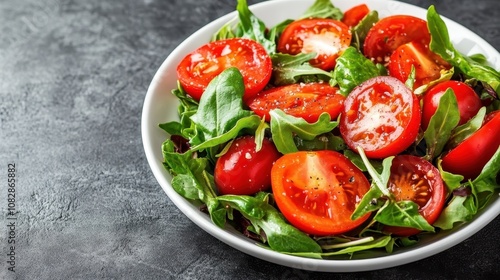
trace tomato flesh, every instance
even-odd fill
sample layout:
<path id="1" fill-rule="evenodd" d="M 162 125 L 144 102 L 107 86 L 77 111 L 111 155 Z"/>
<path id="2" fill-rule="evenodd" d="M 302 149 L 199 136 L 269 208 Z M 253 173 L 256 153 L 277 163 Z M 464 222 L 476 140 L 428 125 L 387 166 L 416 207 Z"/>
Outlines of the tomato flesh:
<path id="1" fill-rule="evenodd" d="M 481 172 L 483 168 L 496 152 L 500 145 L 500 111 L 494 111 L 486 117 L 488 121 L 484 123 L 482 127 L 469 137 L 442 157 L 442 169 L 451 173 L 463 175 L 465 179 L 475 179 Z"/>
<path id="2" fill-rule="evenodd" d="M 316 122 L 321 114 L 321 113 L 326 112 L 330 115 L 331 119 L 337 118 L 341 110 L 345 97 L 339 93 L 339 89 L 324 83 L 310 83 L 306 84 L 293 84 L 264 90 L 253 98 L 247 101 L 248 106 L 259 116 L 269 122 L 270 118 L 269 112 L 274 109 L 281 109 L 286 113 L 293 116 L 302 118 L 311 123 Z"/>
<path id="3" fill-rule="evenodd" d="M 458 125 L 464 124 L 473 117 L 475 116 L 482 106 L 482 102 L 480 98 L 472 88 L 466 84 L 458 81 L 448 81 L 437 84 L 426 92 L 423 99 L 422 116 L 422 127 L 424 130 L 427 128 L 431 118 L 434 114 L 438 107 L 440 98 L 442 97 L 448 88 L 452 89 L 457 100 L 458 108 L 460 115 L 460 119 Z"/>
<path id="4" fill-rule="evenodd" d="M 398 47 L 391 55 L 388 65 L 388 70 L 391 76 L 398 78 L 401 82 L 406 82 L 411 74 L 412 66 L 415 68 L 415 75 L 414 88 L 417 88 L 441 77 L 441 70 L 451 67 L 446 63 L 434 57 L 438 56 L 433 53 L 425 46 L 417 42 L 409 42 L 411 43 L 404 44 Z"/>
<path id="5" fill-rule="evenodd" d="M 180 63 L 177 68 L 178 79 L 184 90 L 196 100 L 200 100 L 203 93 L 210 81 L 226 69 L 232 67 L 236 67 L 241 73 L 243 77 L 245 88 L 244 96 L 247 97 L 253 96 L 264 88 L 270 80 L 272 72 L 272 62 L 270 57 L 262 46 L 253 40 L 240 38 L 233 38 L 211 42 L 199 48 L 185 57 Z"/>
<path id="6" fill-rule="evenodd" d="M 277 46 L 277 51 L 283 53 L 294 55 L 301 53 L 309 53 L 314 52 L 317 56 L 310 61 L 311 65 L 326 70 L 330 70 L 334 68 L 338 56 L 350 45 L 352 37 L 349 27 L 340 21 L 329 19 L 320 19 L 314 18 L 312 19 L 305 19 L 294 21 L 287 26 L 280 37 Z"/>
<path id="7" fill-rule="evenodd" d="M 358 203 L 370 187 L 370 183 L 359 169 L 343 155 L 337 152 L 326 150 L 311 152 L 299 152 L 287 154 L 278 159 L 272 169 L 271 173 L 273 194 L 278 207 L 288 221 L 297 228 L 309 234 L 318 235 L 329 235 L 345 233 L 357 227 L 369 218 L 369 214 L 355 220 L 349 219 Z"/>
<path id="8" fill-rule="evenodd" d="M 364 42 L 363 53 L 369 58 L 379 63 L 386 63 L 393 52 L 401 45 L 414 41 L 418 42 L 424 46 L 428 46 L 430 42 L 430 34 L 425 20 L 413 16 L 405 15 L 395 15 L 393 16 L 385 17 L 375 24 L 369 31 Z"/>
<path id="9" fill-rule="evenodd" d="M 269 189 L 271 185 L 271 169 L 274 163 L 281 155 L 271 141 L 265 138 L 262 144 L 262 148 L 257 152 L 256 150 L 255 137 L 251 136 L 244 136 L 234 140 L 227 152 L 218 159 L 215 166 L 214 174 L 214 178 L 219 194 L 250 195 Z"/>
<path id="10" fill-rule="evenodd" d="M 391 192 L 397 201 L 407 200 L 415 202 L 418 206 L 419 212 L 426 220 L 430 224 L 434 223 L 438 218 L 441 213 L 445 203 L 447 193 L 446 188 L 441 177 L 438 169 L 429 162 L 421 158 L 410 155 L 398 155 L 393 159 L 388 187 Z M 399 236 L 409 236 L 421 232 L 417 229 L 405 227 L 385 226 L 384 230 Z"/>
<path id="11" fill-rule="evenodd" d="M 353 150 L 357 150 L 358 145 L 363 149 L 367 157 L 374 158 L 383 158 L 395 155 L 405 150 L 414 142 L 418 134 L 421 118 L 419 100 L 401 81 L 393 77 L 385 76 L 380 76 L 368 80 L 353 89 L 345 100 L 340 119 L 340 132 L 348 146 Z"/>

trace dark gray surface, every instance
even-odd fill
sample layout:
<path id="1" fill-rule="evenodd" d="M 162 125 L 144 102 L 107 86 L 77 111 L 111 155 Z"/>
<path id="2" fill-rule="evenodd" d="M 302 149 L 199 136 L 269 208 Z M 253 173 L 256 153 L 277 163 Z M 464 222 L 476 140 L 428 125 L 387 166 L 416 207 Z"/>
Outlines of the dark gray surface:
<path id="1" fill-rule="evenodd" d="M 0 3 L 0 198 L 2 229 L 0 233 L 0 279 L 312 279 L 491 279 L 500 276 L 500 217 L 469 239 L 441 254 L 407 265 L 378 271 L 349 274 L 314 273 L 280 266 L 251 257 L 224 244 L 203 231 L 187 219 L 171 202 L 154 179 L 145 158 L 140 135 L 140 120 L 142 105 L 149 82 L 161 63 L 176 46 L 190 34 L 212 20 L 234 9 L 235 0 L 195 0 L 89 0 L 83 1 L 69 0 L 5 0 Z M 500 50 L 500 2 L 496 0 L 454 1 L 407 0 L 407 2 L 426 7 L 434 2 L 440 13 L 464 25 L 483 37 L 496 48 Z M 7 272 L 7 166 L 15 162 L 17 183 L 16 273 Z"/>

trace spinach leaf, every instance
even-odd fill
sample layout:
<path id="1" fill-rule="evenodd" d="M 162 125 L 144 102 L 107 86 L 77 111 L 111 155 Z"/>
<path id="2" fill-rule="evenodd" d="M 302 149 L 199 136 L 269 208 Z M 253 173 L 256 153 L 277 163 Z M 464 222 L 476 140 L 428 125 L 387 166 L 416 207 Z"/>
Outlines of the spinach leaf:
<path id="1" fill-rule="evenodd" d="M 441 153 L 452 133 L 452 131 L 458 124 L 460 117 L 457 101 L 452 89 L 447 89 L 440 99 L 438 107 L 436 111 L 430 120 L 428 127 L 424 133 L 424 138 L 427 145 L 427 149 L 425 158 L 428 160 L 432 160 Z"/>
<path id="2" fill-rule="evenodd" d="M 306 234 L 297 229 L 286 222 L 278 210 L 269 204 L 266 199 L 262 199 L 263 196 L 258 194 L 254 197 L 250 196 L 239 196 L 227 195 L 218 197 L 219 202 L 226 204 L 239 211 L 246 218 L 250 221 L 256 233 L 260 233 L 260 229 L 265 233 L 262 236 L 272 249 L 279 252 L 290 253 L 307 252 L 318 253 L 322 251 L 318 243 L 311 238 Z"/>
<path id="3" fill-rule="evenodd" d="M 335 7 L 330 0 L 316 0 L 305 12 L 299 19 L 310 18 L 329 18 L 333 19 L 340 20 L 343 18 L 343 13 L 340 9 Z"/>
<path id="4" fill-rule="evenodd" d="M 273 85 L 283 85 L 292 84 L 304 81 L 319 80 L 329 80 L 332 75 L 331 73 L 310 65 L 309 61 L 315 57 L 316 53 L 301 53 L 296 55 L 292 55 L 279 53 L 273 53 L 271 57 L 273 65 Z"/>
<path id="5" fill-rule="evenodd" d="M 205 141 L 222 135 L 228 132 L 236 126 L 237 122 L 244 118 L 251 116 L 254 112 L 243 109 L 243 103 L 242 99 L 244 91 L 243 77 L 237 68 L 232 67 L 225 70 L 210 82 L 207 88 L 201 97 L 199 107 L 195 114 L 190 119 L 195 123 L 197 128 L 204 136 Z"/>
<path id="6" fill-rule="evenodd" d="M 322 113 L 317 122 L 311 124 L 301 118 L 299 118 L 288 115 L 278 108 L 270 111 L 271 120 L 270 125 L 273 141 L 278 151 L 283 154 L 299 151 L 294 141 L 294 135 L 306 140 L 312 140 L 317 136 L 332 131 L 338 124 L 338 122 L 330 120 L 330 115 L 327 113 Z"/>
<path id="7" fill-rule="evenodd" d="M 361 83 L 369 79 L 379 75 L 379 71 L 375 64 L 356 49 L 353 47 L 348 47 L 337 59 L 335 70 L 333 72 L 333 78 L 340 87 L 340 93 L 345 96 L 346 96 L 350 93 L 352 89 Z"/>
<path id="8" fill-rule="evenodd" d="M 439 55 L 450 64 L 459 69 L 466 75 L 487 83 L 497 92 L 497 96 L 500 97 L 500 73 L 491 67 L 477 62 L 476 57 L 473 59 L 467 57 L 461 54 L 453 45 L 450 39 L 447 27 L 445 23 L 437 12 L 433 5 L 428 8 L 427 17 L 428 26 L 431 36 L 430 49 Z"/>

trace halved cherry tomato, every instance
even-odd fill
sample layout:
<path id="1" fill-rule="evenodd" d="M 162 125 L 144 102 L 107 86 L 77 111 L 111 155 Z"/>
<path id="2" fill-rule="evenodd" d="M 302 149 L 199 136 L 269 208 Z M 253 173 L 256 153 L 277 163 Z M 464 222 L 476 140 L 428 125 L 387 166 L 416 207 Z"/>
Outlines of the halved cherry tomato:
<path id="1" fill-rule="evenodd" d="M 391 192 L 397 201 L 408 200 L 415 202 L 419 208 L 419 212 L 426 220 L 430 224 L 434 223 L 438 218 L 441 213 L 445 203 L 447 191 L 440 174 L 439 170 L 429 162 L 419 157 L 408 155 L 398 155 L 393 159 L 388 187 Z M 418 229 L 405 227 L 385 226 L 384 230 L 399 236 L 409 236 L 419 233 Z"/>
<path id="2" fill-rule="evenodd" d="M 428 46 L 430 42 L 430 34 L 425 20 L 413 16 L 405 15 L 395 15 L 393 16 L 385 17 L 375 24 L 369 31 L 364 42 L 363 53 L 369 58 L 379 63 L 386 63 L 393 52 L 395 50 L 402 45 L 414 41 L 418 42 L 425 46 Z"/>
<path id="3" fill-rule="evenodd" d="M 457 100 L 460 117 L 458 125 L 462 125 L 475 116 L 482 106 L 482 102 L 480 98 L 473 88 L 462 82 L 450 80 L 445 82 L 440 83 L 434 86 L 426 92 L 423 99 L 422 114 L 422 127 L 424 130 L 427 128 L 431 118 L 437 109 L 441 96 L 445 93 L 448 88 L 452 89 Z"/>
<path id="4" fill-rule="evenodd" d="M 357 25 L 370 11 L 367 5 L 365 4 L 361 4 L 356 6 L 355 6 L 345 11 L 342 20 L 342 22 L 351 27 L 353 27 Z"/>
<path id="5" fill-rule="evenodd" d="M 202 94 L 212 79 L 214 78 L 227 68 L 234 67 L 238 68 L 243 77 L 245 88 L 245 97 L 250 97 L 261 91 L 267 84 L 271 78 L 272 70 L 272 61 L 263 46 L 253 40 L 240 38 L 234 38 L 211 42 L 204 45 L 186 56 L 180 63 L 177 68 L 178 79 L 184 90 L 196 100 L 200 100 Z"/>
<path id="6" fill-rule="evenodd" d="M 340 153 L 333 151 L 323 150 L 312 152 L 298 152 L 285 155 L 278 159 L 272 169 L 271 173 L 273 194 L 278 207 L 288 221 L 297 228 L 309 234 L 318 235 L 329 235 L 345 233 L 359 226 L 369 218 L 370 214 L 352 221 L 350 217 L 363 196 L 370 188 L 370 184 L 364 175 L 353 163 Z"/>
<path id="7" fill-rule="evenodd" d="M 248 105 L 255 113 L 261 117 L 265 117 L 266 121 L 270 122 L 270 117 L 269 112 L 273 109 L 280 109 L 290 115 L 297 117 L 301 117 L 307 121 L 312 123 L 317 121 L 321 113 L 326 112 L 330 115 L 331 119 L 336 119 L 341 110 L 345 97 L 339 93 L 339 89 L 331 86 L 325 83 L 309 83 L 307 84 L 292 84 L 269 89 L 263 91 L 251 99 L 246 101 Z"/>
<path id="8" fill-rule="evenodd" d="M 410 146 L 416 139 L 419 129 L 421 117 L 419 101 L 415 95 L 398 79 L 388 76 L 380 76 L 368 80 L 353 89 L 345 100 L 340 119 L 340 132 L 348 146 L 355 151 L 358 146 L 363 149 L 367 157 L 374 158 L 383 158 L 398 154 Z"/>
<path id="9" fill-rule="evenodd" d="M 274 163 L 281 155 L 271 141 L 265 138 L 262 144 L 262 148 L 257 152 L 256 150 L 255 137 L 251 136 L 244 136 L 234 140 L 227 152 L 218 159 L 215 166 L 214 174 L 214 178 L 219 194 L 251 195 L 261 191 L 269 189 L 271 185 L 271 169 Z"/>
<path id="10" fill-rule="evenodd" d="M 390 75 L 397 78 L 403 82 L 406 82 L 411 74 L 412 66 L 415 66 L 415 77 L 414 88 L 417 88 L 439 78 L 441 70 L 450 68 L 449 64 L 445 62 L 432 52 L 425 46 L 418 42 L 414 41 L 400 46 L 391 54 L 388 66 L 388 70 Z"/>
<path id="11" fill-rule="evenodd" d="M 456 147 L 442 157 L 442 169 L 451 173 L 463 175 L 467 179 L 474 179 L 479 175 L 486 164 L 492 157 L 500 145 L 500 111 L 495 111 L 487 115 L 486 120 L 482 127 Z"/>
<path id="12" fill-rule="evenodd" d="M 278 52 L 290 54 L 309 53 L 314 52 L 317 54 L 316 58 L 310 61 L 311 65 L 326 70 L 330 70 L 334 68 L 338 56 L 350 45 L 352 36 L 349 27 L 340 21 L 329 19 L 320 19 L 315 18 L 311 19 L 305 19 L 294 21 L 286 27 L 279 39 L 277 47 Z"/>

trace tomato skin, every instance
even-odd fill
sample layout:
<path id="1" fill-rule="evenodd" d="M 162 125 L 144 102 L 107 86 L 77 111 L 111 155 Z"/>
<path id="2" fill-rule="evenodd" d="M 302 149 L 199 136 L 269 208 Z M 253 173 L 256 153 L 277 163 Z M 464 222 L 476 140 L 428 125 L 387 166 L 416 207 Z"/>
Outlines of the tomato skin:
<path id="1" fill-rule="evenodd" d="M 332 70 L 335 66 L 337 57 L 341 55 L 344 50 L 350 45 L 352 37 L 349 27 L 340 21 L 329 19 L 310 18 L 306 19 L 297 20 L 289 24 L 284 30 L 278 41 L 277 48 L 278 52 L 294 55 L 301 53 L 308 53 L 315 52 L 318 56 L 310 61 L 311 65 L 326 70 Z"/>
<path id="2" fill-rule="evenodd" d="M 388 187 L 391 192 L 397 201 L 410 200 L 416 203 L 419 208 L 419 212 L 426 220 L 429 224 L 433 224 L 439 217 L 443 209 L 446 200 L 447 190 L 438 169 L 429 162 L 419 157 L 408 155 L 398 155 L 393 159 Z M 398 236 L 409 236 L 421 232 L 417 229 L 413 228 L 390 226 L 385 226 L 384 230 L 392 233 Z"/>
<path id="3" fill-rule="evenodd" d="M 476 93 L 473 88 L 462 82 L 450 80 L 445 82 L 440 83 L 434 86 L 426 92 L 423 99 L 422 114 L 422 127 L 424 130 L 427 128 L 431 118 L 437 109 L 441 96 L 445 93 L 448 88 L 452 89 L 457 100 L 458 107 L 460 114 L 460 120 L 458 125 L 464 124 L 473 117 L 475 116 L 482 106 L 482 101 Z"/>
<path id="4" fill-rule="evenodd" d="M 418 42 L 424 46 L 428 46 L 430 42 L 430 34 L 425 20 L 413 16 L 405 15 L 395 15 L 393 16 L 385 17 L 375 24 L 369 31 L 364 42 L 363 53 L 369 58 L 379 63 L 383 63 L 387 62 L 391 54 L 401 45 L 414 41 Z"/>
<path id="5" fill-rule="evenodd" d="M 415 75 L 414 88 L 417 88 L 439 78 L 441 74 L 441 70 L 450 68 L 449 64 L 440 59 L 425 46 L 417 42 L 410 42 L 400 46 L 391 54 L 388 66 L 388 70 L 391 76 L 398 78 L 401 82 L 406 82 L 410 75 L 412 70 L 413 65 L 415 68 Z"/>
<path id="6" fill-rule="evenodd" d="M 281 109 L 286 113 L 293 116 L 302 118 L 311 123 L 316 122 L 321 114 L 321 113 L 326 112 L 330 114 L 331 119 L 336 119 L 340 113 L 345 97 L 339 93 L 339 89 L 331 86 L 325 83 L 309 83 L 307 84 L 294 84 L 282 86 L 265 90 L 260 93 L 253 98 L 247 101 L 247 105 L 259 116 L 269 122 L 270 118 L 269 112 L 273 109 Z"/>
<path id="7" fill-rule="evenodd" d="M 345 100 L 340 119 L 340 132 L 346 143 L 352 150 L 356 151 L 358 146 L 363 149 L 368 158 L 383 158 L 398 154 L 406 149 L 415 141 L 419 131 L 421 117 L 419 100 L 403 83 L 394 77 L 386 76 L 380 76 L 368 80 L 354 88 Z"/>
<path id="8" fill-rule="evenodd" d="M 251 195 L 261 191 L 269 189 L 271 185 L 271 169 L 274 163 L 281 155 L 271 141 L 265 138 L 261 150 L 256 152 L 255 136 L 244 136 L 234 140 L 227 152 L 218 159 L 215 166 L 214 174 L 214 178 L 219 194 L 223 195 L 227 194 L 242 195 Z"/>
<path id="9" fill-rule="evenodd" d="M 277 160 L 271 171 L 272 189 L 277 206 L 288 221 L 296 227 L 306 233 L 321 236 L 345 233 L 359 226 L 369 218 L 370 213 L 355 220 L 349 219 L 362 196 L 369 190 L 370 184 L 364 175 L 353 163 L 340 153 L 328 150 L 322 150 L 313 152 L 299 152 L 286 154 Z"/>
<path id="10" fill-rule="evenodd" d="M 482 127 L 469 137 L 442 157 L 442 168 L 446 171 L 455 174 L 459 174 L 464 176 L 464 179 L 474 179 L 481 173 L 482 169 L 492 157 L 500 145 L 500 111 L 494 111 L 487 115 L 485 119 L 487 120 Z"/>
<path id="11" fill-rule="evenodd" d="M 192 52 L 182 59 L 177 68 L 177 73 L 179 81 L 185 91 L 194 99 L 199 101 L 204 91 L 212 79 L 214 78 L 227 68 L 234 67 L 238 68 L 243 77 L 245 88 L 244 96 L 249 97 L 254 95 L 262 90 L 270 80 L 272 72 L 272 62 L 270 57 L 262 46 L 255 41 L 249 39 L 239 38 L 234 38 L 216 41 L 204 45 Z"/>
<path id="12" fill-rule="evenodd" d="M 342 22 L 351 27 L 353 27 L 357 25 L 370 11 L 367 5 L 365 4 L 361 4 L 356 6 L 355 6 L 345 11 L 342 20 Z"/>

